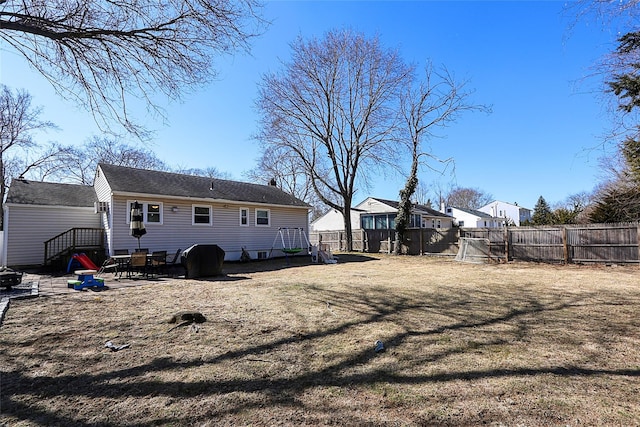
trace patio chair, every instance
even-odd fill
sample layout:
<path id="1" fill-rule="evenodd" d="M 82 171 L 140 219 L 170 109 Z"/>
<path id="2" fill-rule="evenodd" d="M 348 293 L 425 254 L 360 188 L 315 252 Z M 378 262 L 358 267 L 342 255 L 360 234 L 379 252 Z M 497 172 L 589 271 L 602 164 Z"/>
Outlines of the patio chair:
<path id="1" fill-rule="evenodd" d="M 111 263 L 112 262 L 116 264 L 116 271 L 113 273 L 115 274 L 119 273 L 119 277 L 122 277 L 123 272 L 128 271 L 129 258 L 125 258 L 122 256 L 129 256 L 129 249 L 114 249 L 112 257 L 116 257 L 111 259 Z"/>
<path id="2" fill-rule="evenodd" d="M 167 264 L 166 260 L 167 256 L 167 251 L 153 251 L 151 256 L 149 268 L 149 272 L 152 274 L 160 274 L 160 272 L 164 272 L 164 270 Z"/>
<path id="3" fill-rule="evenodd" d="M 180 255 L 182 251 L 181 249 L 177 249 L 173 258 L 170 262 L 167 262 L 165 266 L 165 270 L 170 270 L 173 272 L 178 267 L 182 265 L 180 261 L 179 260 Z"/>
<path id="4" fill-rule="evenodd" d="M 147 254 L 143 252 L 134 252 L 131 256 L 128 266 L 127 272 L 127 276 L 131 279 L 133 273 L 135 272 L 139 273 L 143 275 L 148 275 L 147 266 Z"/>
<path id="5" fill-rule="evenodd" d="M 169 265 L 176 265 L 181 252 L 183 251 L 181 249 L 177 249 L 177 250 L 171 262 L 167 263 Z"/>
<path id="6" fill-rule="evenodd" d="M 97 276 L 99 276 L 107 272 L 113 272 L 114 276 L 118 274 L 118 268 L 119 266 L 117 262 L 110 258 L 107 258 L 103 263 L 98 271 Z"/>

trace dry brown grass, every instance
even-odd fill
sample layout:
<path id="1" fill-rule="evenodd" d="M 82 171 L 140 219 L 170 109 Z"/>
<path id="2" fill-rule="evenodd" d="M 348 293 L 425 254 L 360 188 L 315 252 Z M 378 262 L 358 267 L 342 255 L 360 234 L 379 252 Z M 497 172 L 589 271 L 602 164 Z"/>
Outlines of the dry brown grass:
<path id="1" fill-rule="evenodd" d="M 225 266 L 226 277 L 213 280 L 175 282 L 95 293 L 91 292 L 13 302 L 0 329 L 1 414 L 8 425 L 216 426 L 223 425 L 640 425 L 640 271 L 636 268 L 557 266 L 527 264 L 473 265 L 429 258 L 348 255 L 337 265 L 287 265 L 282 261 Z M 208 318 L 197 331 L 164 323 L 173 313 L 183 310 L 198 310 Z M 106 340 L 131 346 L 116 353 L 103 347 Z M 373 343 L 380 338 L 388 351 L 376 354 Z"/>

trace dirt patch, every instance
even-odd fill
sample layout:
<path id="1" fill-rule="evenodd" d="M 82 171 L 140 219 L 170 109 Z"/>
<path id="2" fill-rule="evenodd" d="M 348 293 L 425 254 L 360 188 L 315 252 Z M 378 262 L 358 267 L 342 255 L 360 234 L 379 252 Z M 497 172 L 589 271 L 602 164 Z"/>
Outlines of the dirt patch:
<path id="1" fill-rule="evenodd" d="M 0 414 L 8 425 L 214 426 L 235 425 L 640 425 L 640 272 L 637 267 L 588 267 L 527 264 L 476 265 L 423 257 L 342 255 L 336 265 L 308 265 L 297 259 L 225 265 L 226 276 L 212 279 L 164 282 L 97 293 L 85 292 L 13 302 L 0 329 Z M 207 320 L 194 329 L 166 323 L 168 318 L 181 310 L 201 313 Z M 115 346 L 130 345 L 117 352 L 104 346 L 108 340 Z M 376 340 L 384 342 L 385 352 L 375 352 Z"/>

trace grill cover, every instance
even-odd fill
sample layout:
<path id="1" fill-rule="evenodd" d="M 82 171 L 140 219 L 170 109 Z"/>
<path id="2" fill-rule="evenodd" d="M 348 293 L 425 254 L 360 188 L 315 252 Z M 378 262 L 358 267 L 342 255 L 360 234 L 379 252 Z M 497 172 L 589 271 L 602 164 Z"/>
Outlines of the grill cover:
<path id="1" fill-rule="evenodd" d="M 181 259 L 181 263 L 186 270 L 185 277 L 190 278 L 204 277 L 221 275 L 225 255 L 225 251 L 216 245 L 200 244 L 195 244 L 182 252 Z"/>

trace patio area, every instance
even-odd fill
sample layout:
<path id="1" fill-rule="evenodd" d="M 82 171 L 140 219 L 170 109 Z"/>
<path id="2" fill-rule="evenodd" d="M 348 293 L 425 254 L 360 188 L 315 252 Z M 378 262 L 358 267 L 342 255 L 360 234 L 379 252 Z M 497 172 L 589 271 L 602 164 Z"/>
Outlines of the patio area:
<path id="1" fill-rule="evenodd" d="M 146 286 L 163 282 L 184 280 L 184 276 L 170 277 L 172 276 L 163 276 L 148 278 L 144 276 L 129 278 L 125 275 L 121 276 L 111 273 L 106 273 L 96 276 L 104 279 L 104 286 L 100 287 L 89 287 L 78 290 L 68 287 L 67 281 L 77 279 L 76 275 L 72 273 L 63 275 L 44 275 L 29 273 L 24 273 L 21 284 L 13 286 L 9 291 L 5 288 L 0 288 L 0 326 L 11 299 L 30 298 L 41 296 L 59 296 L 81 292 L 92 292 L 99 293 L 117 289 Z"/>

